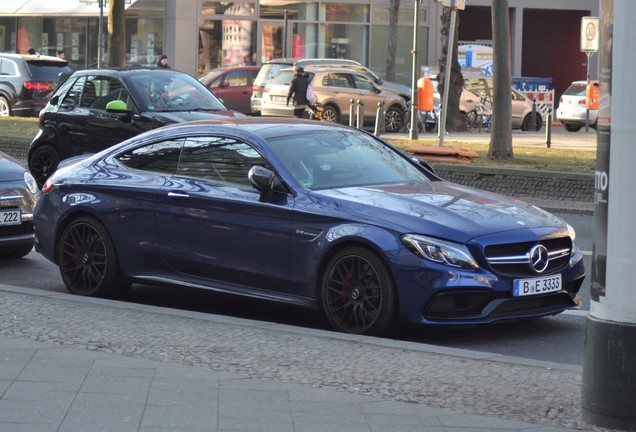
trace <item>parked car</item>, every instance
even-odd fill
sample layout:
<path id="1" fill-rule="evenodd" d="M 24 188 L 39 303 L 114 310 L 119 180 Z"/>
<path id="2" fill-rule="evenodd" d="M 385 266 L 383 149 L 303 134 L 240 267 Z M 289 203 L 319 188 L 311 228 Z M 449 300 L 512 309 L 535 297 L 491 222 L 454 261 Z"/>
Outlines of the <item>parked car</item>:
<path id="1" fill-rule="evenodd" d="M 271 60 L 263 64 L 254 82 L 251 100 L 251 108 L 254 113 L 261 114 L 261 106 L 262 94 L 265 87 L 282 69 L 289 68 L 296 64 L 304 68 L 317 65 L 330 66 L 340 66 L 359 71 L 376 84 L 386 90 L 392 91 L 402 96 L 406 102 L 410 101 L 411 95 L 411 89 L 407 86 L 397 83 L 384 81 L 373 72 L 356 61 L 347 59 L 325 58 L 312 59 L 310 58 L 281 58 Z"/>
<path id="2" fill-rule="evenodd" d="M 323 109 L 321 120 L 336 123 L 349 123 L 351 99 L 360 100 L 363 104 L 363 116 L 365 125 L 374 125 L 376 120 L 378 103 L 383 102 L 385 109 L 385 127 L 387 132 L 396 132 L 401 129 L 406 105 L 404 99 L 395 93 L 381 89 L 359 72 L 348 68 L 329 66 L 309 66 L 304 69 L 309 76 L 310 84 Z M 293 116 L 293 106 L 286 103 L 289 86 L 293 77 L 293 68 L 287 68 L 280 71 L 278 75 L 267 84 L 264 90 L 261 105 L 261 114 L 267 116 Z"/>
<path id="3" fill-rule="evenodd" d="M 568 87 L 560 98 L 557 113 L 557 118 L 564 126 L 567 131 L 576 132 L 585 126 L 587 113 L 586 104 L 586 95 L 587 81 L 575 81 Z M 589 109 L 588 125 L 595 129 L 597 125 L 598 109 Z M 592 85 L 598 85 L 598 81 L 592 81 Z"/>
<path id="4" fill-rule="evenodd" d="M 0 53 L 0 116 L 17 116 L 30 117 L 37 116 L 40 110 L 44 107 L 56 88 L 58 80 L 61 74 L 71 72 L 67 62 L 56 57 L 37 55 L 31 55 L 7 53 Z"/>
<path id="5" fill-rule="evenodd" d="M 40 194 L 34 178 L 14 159 L 0 150 L 0 258 L 5 259 L 19 258 L 28 254 L 33 249 L 35 234 L 33 219 L 33 211 Z"/>
<path id="6" fill-rule="evenodd" d="M 584 277 L 583 255 L 576 245 L 574 229 L 562 220 L 534 206 L 498 195 L 443 181 L 424 165 L 370 133 L 345 126 L 308 120 L 247 117 L 172 125 L 142 134 L 98 154 L 67 163 L 47 180 L 35 212 L 36 250 L 60 267 L 61 277 L 69 291 L 78 295 L 115 297 L 135 283 L 181 285 L 321 309 L 334 329 L 343 332 L 380 335 L 390 332 L 394 324 L 434 325 L 481 324 L 557 314 L 579 303 L 577 295 Z"/>
<path id="7" fill-rule="evenodd" d="M 255 78 L 260 70 L 260 66 L 237 66 L 218 68 L 205 72 L 198 77 L 198 80 L 220 99 L 228 108 L 248 115 L 252 114 L 250 99 L 253 91 L 253 83 Z"/>
<path id="8" fill-rule="evenodd" d="M 40 115 L 38 133 L 31 143 L 28 153 L 28 167 L 40 186 L 55 170 L 61 160 L 79 154 L 97 152 L 142 132 L 172 123 L 209 118 L 244 115 L 227 109 L 222 102 L 194 78 L 187 74 L 173 70 L 140 67 L 77 71 L 61 84 Z"/>
<path id="9" fill-rule="evenodd" d="M 512 108 L 512 127 L 524 131 L 528 131 L 532 130 L 539 131 L 543 124 L 543 119 L 540 112 L 536 108 L 533 110 L 533 102 L 524 95 L 511 86 Z M 487 96 L 491 101 L 494 95 L 493 88 L 494 83 L 492 77 L 484 78 L 469 78 L 465 80 L 465 88 L 477 96 L 474 100 L 474 105 L 478 104 L 483 96 Z M 492 109 L 489 100 L 485 102 L 486 107 Z M 467 97 L 462 93 L 462 99 Z M 533 112 L 534 110 L 534 124 L 533 121 Z M 470 105 L 466 103 L 467 108 Z"/>

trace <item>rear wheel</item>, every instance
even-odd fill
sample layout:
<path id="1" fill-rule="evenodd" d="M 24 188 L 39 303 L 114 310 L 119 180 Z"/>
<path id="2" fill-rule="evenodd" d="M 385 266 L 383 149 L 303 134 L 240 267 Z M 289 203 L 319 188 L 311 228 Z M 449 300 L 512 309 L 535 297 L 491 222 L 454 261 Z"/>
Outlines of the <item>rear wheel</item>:
<path id="1" fill-rule="evenodd" d="M 0 117 L 6 117 L 11 115 L 11 109 L 9 101 L 4 97 L 0 95 Z"/>
<path id="2" fill-rule="evenodd" d="M 535 116 L 534 121 L 534 125 L 533 122 L 532 114 L 529 114 L 525 117 L 523 122 L 521 128 L 524 131 L 538 131 L 541 129 L 542 125 L 542 121 L 541 116 L 537 113 Z"/>
<path id="3" fill-rule="evenodd" d="M 323 121 L 331 123 L 339 123 L 340 121 L 340 116 L 337 109 L 332 105 L 327 105 L 323 107 L 322 119 Z"/>
<path id="4" fill-rule="evenodd" d="M 58 261 L 62 278 L 68 290 L 72 293 L 78 295 L 113 298 L 118 296 L 127 290 L 130 284 L 122 279 L 113 243 L 107 231 L 97 220 L 87 217 L 81 217 L 71 222 L 64 230 L 60 238 L 58 253 Z"/>
<path id="5" fill-rule="evenodd" d="M 384 335 L 388 334 L 393 328 L 396 315 L 396 298 L 394 284 L 385 264 L 377 255 L 362 247 L 348 247 L 335 255 L 329 262 L 322 277 L 321 291 L 323 310 L 331 326 L 338 331 L 355 334 Z"/>
<path id="6" fill-rule="evenodd" d="M 29 170 L 36 180 L 36 181 L 41 188 L 46 181 L 55 171 L 60 162 L 60 156 L 56 149 L 49 145 L 45 144 L 38 147 L 34 150 L 28 162 Z"/>

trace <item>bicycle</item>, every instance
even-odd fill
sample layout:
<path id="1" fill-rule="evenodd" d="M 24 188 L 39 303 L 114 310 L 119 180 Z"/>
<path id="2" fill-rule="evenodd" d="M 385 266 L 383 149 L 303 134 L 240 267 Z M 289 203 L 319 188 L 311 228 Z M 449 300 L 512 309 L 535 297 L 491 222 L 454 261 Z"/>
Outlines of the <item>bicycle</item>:
<path id="1" fill-rule="evenodd" d="M 491 128 L 491 120 L 492 112 L 490 108 L 492 106 L 492 102 L 491 98 L 487 96 L 482 96 L 480 100 L 476 107 L 471 110 L 467 113 L 467 125 L 468 129 L 478 128 L 481 133 L 482 128 L 490 132 Z"/>
<path id="2" fill-rule="evenodd" d="M 418 132 L 429 131 L 429 132 L 433 130 L 437 127 L 437 117 L 434 111 L 430 113 L 423 111 L 417 111 L 416 115 L 417 119 L 417 128 Z M 410 132 L 411 126 L 411 101 L 408 101 L 406 109 L 404 113 L 404 120 L 402 129 L 406 132 Z M 429 116 L 432 122 L 428 122 L 427 119 Z"/>

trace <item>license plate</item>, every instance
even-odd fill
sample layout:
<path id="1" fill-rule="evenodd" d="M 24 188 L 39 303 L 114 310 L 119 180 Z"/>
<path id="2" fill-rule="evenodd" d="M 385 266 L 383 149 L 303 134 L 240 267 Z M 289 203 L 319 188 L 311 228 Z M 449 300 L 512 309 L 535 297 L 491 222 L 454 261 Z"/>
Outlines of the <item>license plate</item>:
<path id="1" fill-rule="evenodd" d="M 272 100 L 272 101 L 277 102 L 286 102 L 286 96 L 271 96 Z"/>
<path id="2" fill-rule="evenodd" d="M 21 218 L 21 214 L 20 210 L 0 210 L 0 225 L 4 226 L 5 225 L 18 225 L 22 223 Z"/>
<path id="3" fill-rule="evenodd" d="M 561 274 L 554 275 L 536 278 L 520 279 L 513 280 L 513 296 L 517 297 L 521 296 L 538 295 L 558 291 L 562 289 L 562 283 Z"/>

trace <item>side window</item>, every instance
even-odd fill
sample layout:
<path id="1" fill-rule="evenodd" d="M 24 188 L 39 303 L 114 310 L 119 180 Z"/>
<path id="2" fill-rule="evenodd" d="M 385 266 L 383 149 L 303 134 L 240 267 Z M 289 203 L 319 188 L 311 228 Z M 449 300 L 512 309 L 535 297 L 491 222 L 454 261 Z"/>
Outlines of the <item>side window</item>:
<path id="1" fill-rule="evenodd" d="M 194 177 L 246 186 L 250 186 L 248 172 L 255 164 L 270 168 L 268 162 L 252 147 L 246 143 L 227 137 L 211 137 L 191 137 L 186 140 L 179 163 L 178 170 L 179 175 Z"/>
<path id="2" fill-rule="evenodd" d="M 372 91 L 374 90 L 374 86 L 372 82 L 368 79 L 361 75 L 353 75 L 354 81 L 357 89 L 358 88 L 359 89 Z"/>
<path id="3" fill-rule="evenodd" d="M 87 80 L 81 100 L 81 107 L 105 110 L 108 103 L 114 100 L 121 100 L 127 103 L 128 101 L 128 93 L 120 81 L 111 77 L 99 77 L 91 76 Z"/>
<path id="4" fill-rule="evenodd" d="M 324 76 L 322 81 L 322 85 L 327 86 L 337 87 L 344 88 L 352 88 L 352 85 L 348 78 L 348 74 L 344 73 L 329 73 Z"/>
<path id="5" fill-rule="evenodd" d="M 231 87 L 238 86 L 248 86 L 248 76 L 247 71 L 243 70 L 236 70 L 238 71 L 233 71 L 228 74 L 225 80 Z"/>
<path id="6" fill-rule="evenodd" d="M 0 59 L 0 75 L 7 76 L 16 76 L 18 75 L 17 70 L 17 65 L 12 61 L 4 59 Z"/>
<path id="7" fill-rule="evenodd" d="M 177 168 L 180 154 L 184 140 L 182 139 L 177 139 L 148 144 L 128 151 L 117 156 L 116 159 L 122 164 L 132 168 L 147 171 L 151 171 L 171 175 L 177 172 Z"/>
<path id="8" fill-rule="evenodd" d="M 86 77 L 79 77 L 73 84 L 68 92 L 64 98 L 63 102 L 72 102 L 74 106 L 79 106 L 80 99 L 84 85 L 86 81 Z"/>

